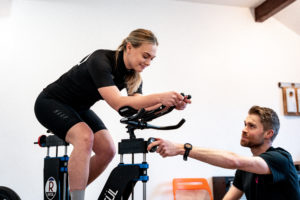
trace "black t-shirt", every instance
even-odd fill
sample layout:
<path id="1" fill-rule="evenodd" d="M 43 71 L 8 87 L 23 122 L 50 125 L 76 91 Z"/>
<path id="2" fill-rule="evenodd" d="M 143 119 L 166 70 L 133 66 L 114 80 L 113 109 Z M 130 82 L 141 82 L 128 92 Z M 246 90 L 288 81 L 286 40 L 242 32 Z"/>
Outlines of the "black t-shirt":
<path id="1" fill-rule="evenodd" d="M 247 200 L 300 200 L 300 192 L 297 172 L 293 163 L 292 157 L 288 152 L 281 148 L 276 148 L 270 147 L 268 150 L 260 155 L 259 156 L 265 160 L 268 165 L 270 169 L 272 174 L 266 175 L 260 175 L 240 170 L 237 170 L 235 176 L 234 180 L 233 185 L 245 193 Z"/>
<path id="2" fill-rule="evenodd" d="M 115 85 L 119 90 L 126 88 L 126 84 L 125 80 L 126 76 L 134 72 L 126 69 L 123 59 L 123 54 L 122 50 L 119 54 L 117 64 L 116 63 L 115 55 L 116 51 L 106 50 L 97 50 L 84 58 L 80 63 L 76 65 L 63 75 L 57 80 L 46 87 L 44 91 L 47 95 L 60 101 L 77 109 L 87 109 L 91 107 L 94 103 L 101 99 L 103 99 L 98 91 L 98 88 Z M 136 92 L 137 93 L 142 93 L 142 83 Z"/>

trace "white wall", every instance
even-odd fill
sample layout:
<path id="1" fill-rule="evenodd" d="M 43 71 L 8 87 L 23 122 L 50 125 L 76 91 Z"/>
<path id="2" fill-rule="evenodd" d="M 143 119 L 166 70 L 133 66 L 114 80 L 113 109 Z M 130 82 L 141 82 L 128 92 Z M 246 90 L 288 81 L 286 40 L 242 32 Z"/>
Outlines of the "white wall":
<path id="1" fill-rule="evenodd" d="M 151 136 L 166 138 L 180 143 L 189 142 L 196 146 L 224 149 L 244 155 L 251 155 L 248 149 L 240 147 L 239 143 L 241 131 L 248 109 L 254 104 L 270 107 L 278 112 L 282 126 L 273 146 L 281 146 L 291 152 L 294 160 L 300 160 L 299 139 L 300 117 L 283 117 L 281 91 L 276 84 L 280 81 L 287 82 L 300 82 L 300 37 L 272 18 L 263 23 L 255 23 L 252 15 L 249 9 L 201 4 L 197 3 L 167 0 L 140 1 L 136 0 L 126 1 L 118 0 L 104 1 L 62 0 L 58 1 L 44 0 L 17 0 L 15 1 L 4 1 L 9 11 L 0 16 L 0 91 L 1 95 L 0 114 L 1 131 L 0 150 L 0 185 L 6 185 L 16 190 L 23 199 L 42 199 L 42 181 L 43 159 L 47 151 L 32 144 L 40 134 L 44 134 L 45 130 L 36 120 L 33 111 L 33 104 L 39 92 L 47 85 L 89 53 L 97 48 L 115 49 L 121 41 L 132 30 L 139 27 L 150 29 L 158 36 L 160 44 L 157 56 L 151 67 L 143 73 L 145 94 L 163 91 L 174 90 L 192 95 L 193 103 L 183 112 L 175 111 L 168 116 L 153 122 L 160 125 L 176 123 L 182 118 L 188 120 L 180 130 L 164 132 L 160 131 L 151 131 L 137 132 L 138 136 L 147 138 Z M 184 163 L 181 157 L 176 157 L 163 159 L 156 154 L 147 154 L 150 165 L 147 197 L 151 200 L 172 199 L 171 182 L 173 177 L 203 177 L 208 178 L 218 175 L 233 175 L 235 171 L 218 168 L 193 160 Z M 100 102 L 93 107 L 109 128 L 116 144 L 122 138 L 127 137 L 124 126 L 118 123 L 120 118 L 105 102 Z M 86 193 L 87 199 L 97 198 L 110 172 L 120 159 L 117 155 L 112 163 L 101 177 L 89 187 Z M 135 191 L 137 200 L 141 198 L 141 184 Z"/>

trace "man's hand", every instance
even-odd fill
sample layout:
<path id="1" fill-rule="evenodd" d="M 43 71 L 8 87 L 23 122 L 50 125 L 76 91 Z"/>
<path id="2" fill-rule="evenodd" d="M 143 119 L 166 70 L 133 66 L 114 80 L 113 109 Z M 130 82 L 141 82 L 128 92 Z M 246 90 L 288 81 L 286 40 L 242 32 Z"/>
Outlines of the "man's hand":
<path id="1" fill-rule="evenodd" d="M 164 140 L 160 138 L 156 138 L 156 141 L 151 143 L 147 148 L 148 152 L 153 146 L 158 146 L 158 149 L 155 151 L 158 153 L 163 157 L 174 156 L 181 154 L 182 156 L 184 153 L 184 146 L 181 144 L 176 144 L 166 140 Z"/>

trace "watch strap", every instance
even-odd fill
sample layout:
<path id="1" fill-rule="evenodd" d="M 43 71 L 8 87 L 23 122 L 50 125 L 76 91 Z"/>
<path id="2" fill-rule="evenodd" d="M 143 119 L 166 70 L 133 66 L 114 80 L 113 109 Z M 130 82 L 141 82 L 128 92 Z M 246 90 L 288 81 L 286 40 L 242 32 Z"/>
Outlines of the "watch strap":
<path id="1" fill-rule="evenodd" d="M 187 159 L 191 150 L 192 150 L 192 145 L 188 143 L 185 143 L 184 146 L 185 151 L 183 156 L 183 160 L 186 161 L 187 161 Z"/>

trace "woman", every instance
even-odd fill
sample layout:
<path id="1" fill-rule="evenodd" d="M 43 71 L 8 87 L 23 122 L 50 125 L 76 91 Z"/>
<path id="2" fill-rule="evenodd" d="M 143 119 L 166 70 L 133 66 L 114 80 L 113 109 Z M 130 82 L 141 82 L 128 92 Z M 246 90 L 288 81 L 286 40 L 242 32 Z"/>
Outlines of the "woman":
<path id="1" fill-rule="evenodd" d="M 142 96 L 142 82 L 140 74 L 151 62 L 155 57 L 158 43 L 157 39 L 151 31 L 143 29 L 138 29 L 131 32 L 129 36 L 123 40 L 117 51 L 105 50 L 98 50 L 89 55 L 54 82 L 46 87 L 41 93 L 37 99 L 35 105 L 35 114 L 40 123 L 55 134 L 67 142 L 73 144 L 73 148 L 68 165 L 70 191 L 72 200 L 84 199 L 84 193 L 86 186 L 94 180 L 103 172 L 114 156 L 115 152 L 115 147 L 112 139 L 107 129 L 101 120 L 90 108 L 93 104 L 99 100 L 105 100 L 113 109 L 117 110 L 123 106 L 130 106 L 136 109 L 155 107 L 162 104 L 166 106 L 176 106 L 177 109 L 184 109 L 187 103 L 192 103 L 177 92 L 167 92 Z M 126 87 L 128 96 L 122 96 L 120 91 Z M 96 154 L 91 157 L 91 150 Z"/>

